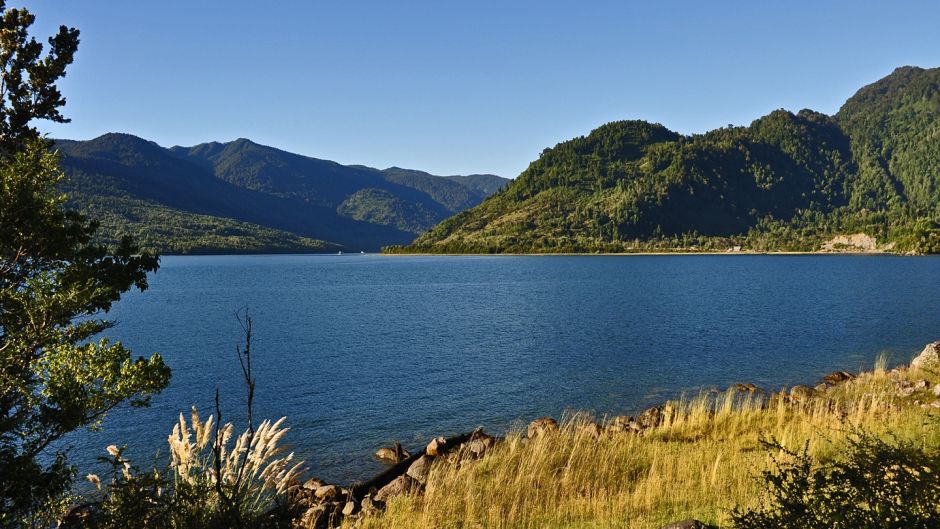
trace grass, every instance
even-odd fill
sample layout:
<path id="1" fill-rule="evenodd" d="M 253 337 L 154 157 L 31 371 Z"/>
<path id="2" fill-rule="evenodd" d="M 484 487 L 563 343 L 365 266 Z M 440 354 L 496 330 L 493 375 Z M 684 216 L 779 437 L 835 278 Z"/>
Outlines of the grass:
<path id="1" fill-rule="evenodd" d="M 678 520 L 693 518 L 727 528 L 731 508 L 753 506 L 761 499 L 761 486 L 755 476 L 771 466 L 771 454 L 761 446 L 761 438 L 774 438 L 792 450 L 807 444 L 812 455 L 823 462 L 838 456 L 857 427 L 875 435 L 911 441 L 931 451 L 940 450 L 940 409 L 920 406 L 938 400 L 928 389 L 940 381 L 938 374 L 903 369 L 887 372 L 883 361 L 851 382 L 832 387 L 798 403 L 779 395 L 761 396 L 733 391 L 703 395 L 666 404 L 664 423 L 640 435 L 625 433 L 596 435 L 595 418 L 579 413 L 562 419 L 560 431 L 528 439 L 523 432 L 512 432 L 490 455 L 479 461 L 455 464 L 435 463 L 424 495 L 392 499 L 385 513 L 364 519 L 359 527 L 401 529 L 432 528 L 621 528 L 654 529 Z M 930 386 L 904 398 L 896 390 L 901 381 L 913 381 L 928 379 Z"/>

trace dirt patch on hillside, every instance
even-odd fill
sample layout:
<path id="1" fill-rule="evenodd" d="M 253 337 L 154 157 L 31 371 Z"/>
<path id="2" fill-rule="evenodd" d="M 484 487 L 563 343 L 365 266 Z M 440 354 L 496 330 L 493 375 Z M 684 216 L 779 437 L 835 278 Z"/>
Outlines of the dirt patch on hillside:
<path id="1" fill-rule="evenodd" d="M 854 234 L 837 236 L 823 243 L 821 249 L 824 251 L 837 252 L 841 251 L 850 252 L 879 252 L 891 249 L 889 248 L 879 248 L 876 239 L 864 233 L 858 233 Z"/>

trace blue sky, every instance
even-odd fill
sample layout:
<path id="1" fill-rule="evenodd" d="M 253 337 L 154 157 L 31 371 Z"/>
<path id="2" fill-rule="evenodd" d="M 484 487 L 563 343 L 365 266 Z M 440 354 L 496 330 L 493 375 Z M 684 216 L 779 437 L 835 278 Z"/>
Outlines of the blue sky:
<path id="1" fill-rule="evenodd" d="M 659 122 L 681 133 L 701 132 L 728 124 L 743 125 L 776 108 L 810 108 L 832 114 L 858 87 L 874 81 L 901 65 L 940 66 L 940 2 L 794 1 L 765 2 L 679 1 L 634 2 L 472 1 L 283 1 L 264 3 L 235 1 L 116 1 L 8 0 L 8 5 L 29 7 L 38 17 L 33 35 L 47 37 L 60 22 L 81 29 L 79 53 L 61 86 L 68 100 L 65 113 L 73 123 L 40 127 L 54 137 L 88 139 L 109 131 L 129 132 L 168 146 L 243 138 L 316 157 L 380 167 L 395 165 L 443 174 L 490 172 L 513 178 L 545 147 L 584 133 L 608 121 L 636 118 Z"/>

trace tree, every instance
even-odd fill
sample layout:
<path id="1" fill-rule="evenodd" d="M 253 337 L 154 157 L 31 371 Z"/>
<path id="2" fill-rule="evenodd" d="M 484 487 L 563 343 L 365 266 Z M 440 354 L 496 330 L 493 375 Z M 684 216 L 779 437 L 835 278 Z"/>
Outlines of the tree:
<path id="1" fill-rule="evenodd" d="M 25 146 L 26 142 L 39 138 L 39 132 L 29 124 L 34 119 L 43 119 L 59 122 L 69 122 L 59 111 L 66 101 L 54 82 L 65 75 L 65 69 L 72 61 L 79 42 L 77 29 L 60 26 L 58 33 L 48 39 L 50 51 L 43 57 L 43 45 L 30 36 L 28 30 L 36 18 L 26 9 L 5 8 L 5 0 L 0 0 L 0 11 L 2 18 L 0 29 L 0 68 L 3 74 L 0 84 L 0 154 L 8 156 Z"/>
<path id="2" fill-rule="evenodd" d="M 134 360 L 122 344 L 92 339 L 113 324 L 100 318 L 123 293 L 134 287 L 143 290 L 147 287 L 147 273 L 157 270 L 159 257 L 139 252 L 128 238 L 112 249 L 91 243 L 98 224 L 64 208 L 65 197 L 55 187 L 64 177 L 56 155 L 30 122 L 34 119 L 66 120 L 57 110 L 65 103 L 55 84 L 70 63 L 78 43 L 78 30 L 63 27 L 50 41 L 50 53 L 42 57 L 42 46 L 27 35 L 34 18 L 26 9 L 10 9 L 0 0 L 0 76 L 0 318 L 0 527 L 20 525 L 69 488 L 74 472 L 61 450 L 50 453 L 50 445 L 76 429 L 97 424 L 108 411 L 123 403 L 145 406 L 151 396 L 168 386 L 170 373 L 159 355 Z"/>

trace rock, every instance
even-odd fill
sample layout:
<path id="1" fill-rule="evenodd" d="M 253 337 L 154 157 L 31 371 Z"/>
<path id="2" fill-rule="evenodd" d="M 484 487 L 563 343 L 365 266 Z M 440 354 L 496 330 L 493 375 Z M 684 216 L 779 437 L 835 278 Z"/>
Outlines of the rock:
<path id="1" fill-rule="evenodd" d="M 824 392 L 828 390 L 829 386 L 829 385 L 825 383 L 821 383 L 816 386 L 813 389 L 818 392 Z"/>
<path id="2" fill-rule="evenodd" d="M 906 386 L 908 387 L 903 387 L 898 390 L 897 395 L 900 397 L 908 397 L 912 395 L 915 391 L 914 387 L 910 386 Z"/>
<path id="3" fill-rule="evenodd" d="M 432 456 L 440 456 L 445 454 L 448 448 L 447 445 L 447 440 L 443 437 L 437 437 L 428 444 L 426 448 L 426 454 Z"/>
<path id="4" fill-rule="evenodd" d="M 939 383 L 933 387 L 932 392 L 934 395 L 940 397 L 940 383 Z"/>
<path id="5" fill-rule="evenodd" d="M 913 386 L 915 390 L 927 389 L 929 386 L 929 382 L 926 380 L 921 380 L 917 382 L 915 382 Z"/>
<path id="6" fill-rule="evenodd" d="M 584 424 L 579 427 L 579 432 L 586 436 L 596 439 L 600 437 L 603 433 L 603 428 L 599 425 L 593 422 L 589 422 Z"/>
<path id="7" fill-rule="evenodd" d="M 466 448 L 470 454 L 477 458 L 482 457 L 487 449 L 486 445 L 482 439 L 475 439 L 466 444 Z"/>
<path id="8" fill-rule="evenodd" d="M 837 371 L 823 377 L 823 381 L 828 384 L 832 385 L 836 385 L 853 380 L 857 377 L 851 373 L 844 371 Z"/>
<path id="9" fill-rule="evenodd" d="M 407 475 L 421 484 L 425 484 L 428 476 L 433 458 L 427 455 L 424 455 L 419 458 L 410 465 L 406 472 Z"/>
<path id="10" fill-rule="evenodd" d="M 557 421 L 550 417 L 542 417 L 533 421 L 529 425 L 527 431 L 528 438 L 532 438 L 550 432 L 557 432 L 559 429 Z"/>
<path id="11" fill-rule="evenodd" d="M 398 477 L 394 480 L 380 489 L 376 494 L 374 499 L 384 503 L 394 497 L 404 494 L 410 494 L 419 490 L 421 485 L 415 480 L 406 474 Z"/>
<path id="12" fill-rule="evenodd" d="M 711 527 L 698 520 L 694 519 L 689 519 L 682 521 L 673 523 L 662 527 L 661 529 L 709 529 Z"/>
<path id="13" fill-rule="evenodd" d="M 314 491 L 314 495 L 318 500 L 323 501 L 327 501 L 331 500 L 339 495 L 340 490 L 338 486 L 334 485 L 323 485 L 318 488 Z"/>
<path id="14" fill-rule="evenodd" d="M 731 387 L 739 392 L 748 392 L 753 393 L 758 391 L 760 389 L 752 383 L 737 383 Z"/>
<path id="15" fill-rule="evenodd" d="M 636 424 L 642 429 L 654 428 L 661 425 L 664 422 L 666 410 L 664 406 L 658 406 L 646 410 L 639 415 L 636 419 Z"/>
<path id="16" fill-rule="evenodd" d="M 799 385 L 791 387 L 790 394 L 791 399 L 801 401 L 805 401 L 813 397 L 815 393 L 815 390 L 804 385 Z"/>
<path id="17" fill-rule="evenodd" d="M 382 502 L 373 499 L 371 495 L 366 495 L 362 500 L 360 506 L 361 512 L 366 515 L 372 514 L 377 512 L 383 510 L 385 506 L 384 502 Z"/>
<path id="18" fill-rule="evenodd" d="M 303 484 L 302 488 L 311 491 L 315 491 L 326 483 L 321 480 L 315 478 L 311 478 Z"/>
<path id="19" fill-rule="evenodd" d="M 379 449 L 374 453 L 374 457 L 379 460 L 391 464 L 395 464 L 410 457 L 410 453 L 399 445 L 393 448 L 387 447 L 383 447 Z"/>
<path id="20" fill-rule="evenodd" d="M 638 433 L 643 429 L 630 415 L 622 415 L 620 416 L 616 416 L 608 422 L 605 428 L 605 432 L 609 434 L 626 433 Z"/>
<path id="21" fill-rule="evenodd" d="M 341 513 L 345 516 L 350 516 L 358 512 L 359 508 L 355 501 L 347 501 L 344 506 Z"/>
<path id="22" fill-rule="evenodd" d="M 328 529 L 332 526 L 336 517 L 336 506 L 332 503 L 325 503 L 312 506 L 305 511 L 300 520 L 300 527 L 312 529 Z"/>
<path id="23" fill-rule="evenodd" d="M 481 429 L 473 433 L 471 440 L 464 444 L 462 448 L 465 456 L 468 454 L 476 458 L 481 458 L 488 451 L 496 445 L 496 438 L 485 433 Z"/>
<path id="24" fill-rule="evenodd" d="M 912 368 L 927 369 L 936 369 L 940 368 L 940 340 L 927 345 L 919 355 L 912 360 L 911 365 Z"/>
<path id="25" fill-rule="evenodd" d="M 69 529 L 73 528 L 77 529 L 85 527 L 93 526 L 97 520 L 100 509 L 100 505 L 93 503 L 84 503 L 71 507 L 59 523 L 58 527 Z"/>

